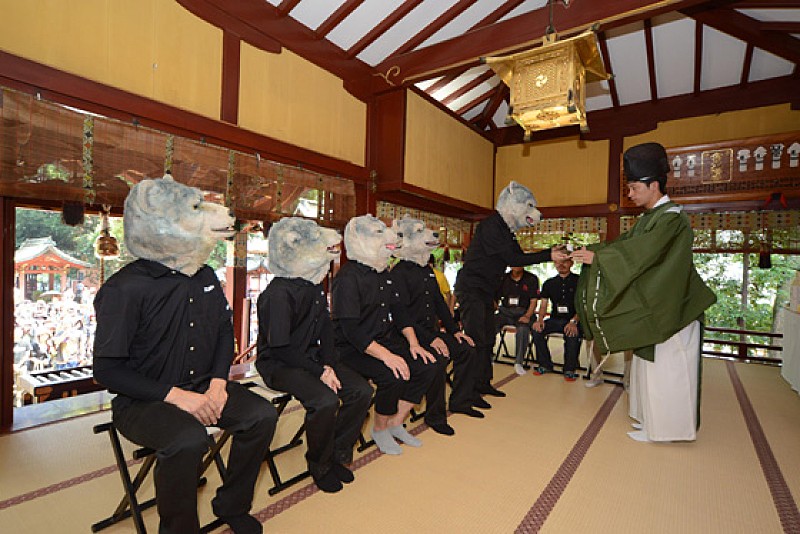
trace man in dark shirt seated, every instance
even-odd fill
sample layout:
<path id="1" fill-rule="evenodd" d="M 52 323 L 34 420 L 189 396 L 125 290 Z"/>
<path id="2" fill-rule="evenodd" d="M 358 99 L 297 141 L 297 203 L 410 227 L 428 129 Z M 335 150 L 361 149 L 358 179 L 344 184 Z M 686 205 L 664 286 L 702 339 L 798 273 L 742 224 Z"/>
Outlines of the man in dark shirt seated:
<path id="1" fill-rule="evenodd" d="M 306 459 L 315 484 L 323 491 L 331 493 L 341 490 L 342 484 L 354 481 L 354 475 L 345 465 L 352 463 L 354 446 L 366 417 L 373 391 L 364 378 L 340 362 L 334 346 L 333 330 L 325 293 L 320 283 L 328 273 L 331 260 L 339 255 L 341 238 L 335 230 L 319 227 L 314 221 L 292 217 L 283 219 L 272 226 L 269 233 L 269 268 L 276 276 L 258 298 L 258 358 L 256 366 L 268 387 L 292 393 L 305 407 Z"/>
<path id="2" fill-rule="evenodd" d="M 514 326 L 516 330 L 515 341 L 515 370 L 518 375 L 524 375 L 526 371 L 522 365 L 529 346 L 531 334 L 531 325 L 536 317 L 535 313 L 539 290 L 539 279 L 533 274 L 528 272 L 522 267 L 513 267 L 504 277 L 500 288 L 498 312 L 495 317 L 498 333 L 503 326 Z"/>
<path id="3" fill-rule="evenodd" d="M 545 281 L 540 292 L 540 303 L 537 321 L 533 325 L 532 338 L 536 349 L 538 365 L 534 371 L 534 375 L 541 375 L 551 371 L 553 366 L 550 352 L 545 335 L 552 333 L 563 334 L 564 344 L 564 364 L 563 369 L 565 381 L 576 381 L 579 356 L 582 338 L 582 332 L 575 306 L 575 294 L 579 276 L 569 271 L 574 263 L 571 259 L 554 261 L 558 275 Z M 552 303 L 552 308 L 548 319 L 544 319 L 547 312 L 548 301 Z"/>
<path id="4" fill-rule="evenodd" d="M 200 532 L 197 510 L 198 469 L 209 446 L 206 427 L 215 425 L 233 433 L 226 476 L 212 503 L 214 514 L 230 526 L 235 534 L 253 534 L 262 532 L 261 522 L 249 514 L 257 478 L 275 429 L 278 414 L 270 402 L 239 384 L 227 380 L 234 353 L 232 314 L 215 272 L 204 263 L 219 237 L 232 234 L 233 219 L 223 206 L 205 203 L 202 192 L 165 178 L 160 180 L 144 180 L 132 188 L 125 203 L 125 239 L 128 250 L 139 259 L 122 268 L 102 285 L 94 301 L 97 320 L 93 368 L 95 380 L 117 394 L 112 403 L 114 425 L 129 441 L 156 450 L 157 461 L 154 473 L 157 506 L 160 519 L 159 533 L 187 534 Z"/>

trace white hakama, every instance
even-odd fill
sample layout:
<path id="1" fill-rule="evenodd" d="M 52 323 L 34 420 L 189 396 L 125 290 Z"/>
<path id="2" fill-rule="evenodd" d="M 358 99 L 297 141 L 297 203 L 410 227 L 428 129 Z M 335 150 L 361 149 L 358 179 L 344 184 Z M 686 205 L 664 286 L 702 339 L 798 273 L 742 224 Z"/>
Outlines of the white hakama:
<path id="1" fill-rule="evenodd" d="M 632 363 L 629 396 L 629 413 L 631 417 L 641 423 L 644 435 L 651 441 L 692 441 L 696 440 L 700 344 L 700 322 L 694 321 L 668 339 L 655 346 L 655 361 L 651 362 L 635 356 Z"/>

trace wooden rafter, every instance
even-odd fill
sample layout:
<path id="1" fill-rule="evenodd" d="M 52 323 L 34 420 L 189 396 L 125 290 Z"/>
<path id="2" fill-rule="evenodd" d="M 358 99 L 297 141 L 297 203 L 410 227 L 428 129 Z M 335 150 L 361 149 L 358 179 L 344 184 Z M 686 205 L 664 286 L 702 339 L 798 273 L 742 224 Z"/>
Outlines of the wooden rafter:
<path id="1" fill-rule="evenodd" d="M 282 0 L 280 4 L 276 8 L 278 13 L 282 16 L 286 16 L 299 4 L 300 0 Z"/>
<path id="2" fill-rule="evenodd" d="M 415 49 L 426 40 L 433 35 L 474 3 L 474 0 L 460 0 L 426 26 L 419 32 L 397 49 L 392 55 L 397 54 L 402 54 Z M 391 56 L 386 60 L 390 60 Z"/>
<path id="3" fill-rule="evenodd" d="M 800 22 L 788 21 L 781 22 L 760 22 L 758 28 L 761 31 L 795 33 L 800 33 Z"/>
<path id="4" fill-rule="evenodd" d="M 507 1 L 469 29 L 472 30 L 487 26 L 496 22 L 520 5 L 525 0 L 507 0 Z"/>
<path id="5" fill-rule="evenodd" d="M 482 102 L 488 101 L 492 95 L 494 89 L 491 90 L 479 95 L 460 107 L 454 112 L 458 115 L 462 115 L 475 107 Z"/>
<path id="6" fill-rule="evenodd" d="M 418 5 L 423 0 L 405 0 L 404 2 L 360 39 L 347 50 L 347 57 L 352 58 L 357 55 L 384 33 L 393 26 Z"/>
<path id="7" fill-rule="evenodd" d="M 748 43 L 745 55 L 742 66 L 742 72 L 740 81 L 740 85 L 744 86 L 744 85 L 748 83 L 750 73 L 752 64 L 752 60 L 755 47 L 750 43 Z"/>
<path id="8" fill-rule="evenodd" d="M 605 32 L 598 32 L 598 42 L 602 58 L 607 72 L 613 73 L 613 69 L 611 63 L 607 43 L 607 38 Z M 619 108 L 620 106 L 619 98 L 615 80 L 613 77 L 607 81 L 609 88 L 613 108 Z"/>
<path id="9" fill-rule="evenodd" d="M 315 31 L 315 33 L 319 38 L 323 38 L 365 1 L 363 0 L 347 0 L 324 21 L 320 25 Z"/>
<path id="10" fill-rule="evenodd" d="M 744 1 L 735 3 L 734 7 L 737 9 L 770 9 L 800 7 L 800 0 L 757 0 L 753 1 Z"/>
<path id="11" fill-rule="evenodd" d="M 702 62 L 703 50 L 703 41 L 704 25 L 699 21 L 695 21 L 695 42 L 694 65 L 694 70 L 693 91 L 695 95 L 699 94 L 701 90 Z"/>
<path id="12" fill-rule="evenodd" d="M 800 40 L 786 34 L 774 32 L 760 32 L 758 21 L 735 10 L 728 7 L 722 8 L 709 9 L 705 6 L 697 6 L 681 10 L 683 14 L 717 30 L 749 43 L 780 57 L 794 63 L 800 63 Z"/>
<path id="13" fill-rule="evenodd" d="M 644 30 L 647 62 L 648 68 L 648 76 L 651 96 L 651 100 L 656 101 L 658 97 L 654 52 L 652 28 L 652 23 L 651 19 L 646 19 L 644 22 Z"/>
<path id="14" fill-rule="evenodd" d="M 441 103 L 446 106 L 469 92 L 494 76 L 494 72 L 488 68 L 487 70 L 443 99 L 441 99 Z"/>
<path id="15" fill-rule="evenodd" d="M 426 92 L 431 95 L 443 88 L 454 81 L 460 76 L 467 72 L 470 69 L 460 69 L 449 74 L 443 76 L 432 85 L 426 89 Z"/>
<path id="16" fill-rule="evenodd" d="M 473 121 L 479 128 L 483 129 L 489 124 L 494 125 L 492 119 L 495 114 L 502 103 L 510 93 L 510 89 L 505 83 L 501 83 L 495 90 L 491 98 L 480 115 Z"/>

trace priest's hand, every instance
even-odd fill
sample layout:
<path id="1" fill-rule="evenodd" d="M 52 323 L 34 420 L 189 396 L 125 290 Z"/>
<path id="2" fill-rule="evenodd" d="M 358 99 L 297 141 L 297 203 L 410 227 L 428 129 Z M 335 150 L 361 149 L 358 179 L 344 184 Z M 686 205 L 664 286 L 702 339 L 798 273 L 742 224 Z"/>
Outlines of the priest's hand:
<path id="1" fill-rule="evenodd" d="M 589 264 L 593 264 L 594 252 L 582 247 L 577 250 L 573 252 L 570 257 L 574 260 L 580 263 Z"/>

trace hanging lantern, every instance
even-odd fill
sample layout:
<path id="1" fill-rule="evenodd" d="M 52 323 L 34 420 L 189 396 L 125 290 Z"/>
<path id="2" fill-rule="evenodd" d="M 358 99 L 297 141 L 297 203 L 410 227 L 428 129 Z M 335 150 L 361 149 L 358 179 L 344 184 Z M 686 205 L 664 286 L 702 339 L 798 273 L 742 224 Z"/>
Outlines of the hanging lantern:
<path id="1" fill-rule="evenodd" d="M 103 211 L 102 216 L 101 229 L 99 234 L 94 243 L 95 255 L 98 259 L 105 260 L 110 260 L 117 259 L 120 254 L 120 250 L 117 238 L 111 235 L 108 216 L 108 211 Z"/>
<path id="2" fill-rule="evenodd" d="M 586 82 L 606 80 L 611 77 L 605 70 L 599 50 L 596 34 L 589 30 L 577 36 L 559 41 L 554 33 L 547 34 L 541 47 L 504 57 L 482 58 L 510 88 L 510 103 L 507 124 L 518 123 L 525 131 L 524 141 L 530 141 L 532 132 L 547 129 L 578 124 L 582 132 L 588 132 L 585 106 Z"/>

